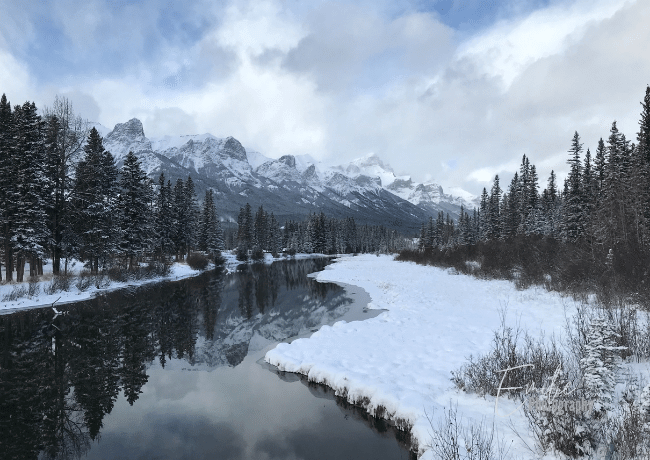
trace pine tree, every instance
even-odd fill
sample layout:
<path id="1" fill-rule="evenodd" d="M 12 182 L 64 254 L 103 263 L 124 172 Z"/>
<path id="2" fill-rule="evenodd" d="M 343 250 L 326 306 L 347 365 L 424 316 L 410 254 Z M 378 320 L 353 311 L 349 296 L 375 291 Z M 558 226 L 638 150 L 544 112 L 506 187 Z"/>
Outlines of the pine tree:
<path id="1" fill-rule="evenodd" d="M 177 260 L 182 259 L 187 252 L 185 233 L 187 230 L 187 214 L 185 192 L 185 187 L 182 179 L 178 177 L 173 190 L 173 229 L 172 236 L 174 243 Z"/>
<path id="2" fill-rule="evenodd" d="M 268 217 L 262 206 L 260 206 L 257 211 L 254 218 L 253 229 L 253 246 L 261 248 L 263 250 L 267 249 L 268 241 Z"/>
<path id="3" fill-rule="evenodd" d="M 487 240 L 488 217 L 489 215 L 489 199 L 487 191 L 484 186 L 481 196 L 480 200 L 479 219 L 479 227 L 478 236 L 481 241 Z"/>
<path id="4" fill-rule="evenodd" d="M 582 146 L 579 135 L 575 132 L 569 152 L 570 156 L 568 162 L 570 169 L 567 179 L 567 183 L 568 187 L 564 202 L 564 207 L 563 212 L 565 237 L 570 241 L 575 241 L 582 237 L 584 233 L 584 223 L 585 197 L 582 186 L 583 172 L 580 155 L 582 151 Z"/>
<path id="5" fill-rule="evenodd" d="M 634 181 L 636 189 L 634 193 L 638 198 L 641 209 L 637 218 L 641 218 L 641 230 L 642 234 L 640 238 L 641 242 L 647 247 L 650 243 L 650 86 L 647 86 L 644 99 L 641 103 L 642 109 L 637 136 L 636 157 L 637 158 Z"/>
<path id="6" fill-rule="evenodd" d="M 601 192 L 601 200 L 597 215 L 596 235 L 606 250 L 611 249 L 618 253 L 618 245 L 627 240 L 627 228 L 623 181 L 627 179 L 624 175 L 624 140 L 614 121 L 612 125 L 607 143 L 607 161 L 605 166 Z"/>
<path id="7" fill-rule="evenodd" d="M 134 267 L 134 259 L 141 256 L 150 249 L 151 242 L 150 237 L 152 232 L 151 211 L 149 207 L 153 193 L 146 173 L 142 170 L 140 162 L 133 152 L 129 152 L 125 159 L 121 174 L 120 184 L 121 190 L 119 205 L 119 212 L 121 228 L 121 252 L 128 258 L 130 270 Z"/>
<path id="8" fill-rule="evenodd" d="M 277 257 L 281 249 L 281 245 L 282 245 L 280 228 L 279 223 L 272 212 L 269 219 L 269 236 L 268 234 L 269 241 L 267 247 L 268 251 L 275 257 Z"/>
<path id="9" fill-rule="evenodd" d="M 612 325 L 605 318 L 596 318 L 591 323 L 586 337 L 585 356 L 580 360 L 584 375 L 585 386 L 596 401 L 594 408 L 595 412 L 603 412 L 612 408 L 613 395 L 619 363 L 618 351 L 626 347 L 616 347 L 617 335 Z"/>
<path id="10" fill-rule="evenodd" d="M 213 193 L 212 189 L 208 189 L 205 196 L 201 221 L 201 228 L 199 240 L 199 248 L 213 256 L 218 256 L 224 249 L 224 243 L 223 234 L 215 206 Z"/>
<path id="11" fill-rule="evenodd" d="M 120 230 L 116 216 L 118 193 L 118 185 L 117 180 L 118 172 L 112 155 L 104 149 L 101 137 L 94 127 L 90 132 L 87 143 L 84 148 L 85 154 L 83 160 L 78 163 L 76 169 L 74 186 L 72 192 L 72 203 L 74 211 L 75 230 L 80 237 L 80 257 L 87 261 L 92 273 L 98 273 L 100 265 L 105 265 L 109 257 L 117 254 Z"/>
<path id="12" fill-rule="evenodd" d="M 543 224 L 541 220 L 539 200 L 539 181 L 535 165 L 530 165 L 526 205 L 527 209 L 526 214 L 526 222 L 525 226 L 527 235 L 534 234 L 542 234 L 542 228 Z"/>
<path id="13" fill-rule="evenodd" d="M 13 256 L 12 252 L 11 239 L 13 231 L 12 226 L 13 217 L 15 214 L 15 199 L 16 157 L 14 145 L 13 124 L 13 116 L 10 103 L 8 102 L 5 93 L 0 99 L 0 235 L 4 251 L 4 261 L 6 273 L 6 280 L 10 282 L 13 278 Z"/>
<path id="14" fill-rule="evenodd" d="M 520 204 L 520 199 L 524 199 L 525 194 L 521 192 L 522 188 L 519 179 L 518 173 L 516 171 L 509 186 L 507 194 L 504 194 L 502 201 L 503 203 L 502 225 L 504 238 L 514 238 L 519 232 L 523 230 L 520 226 L 522 218 L 525 218 L 525 214 L 521 211 L 524 206 Z"/>
<path id="15" fill-rule="evenodd" d="M 156 208 L 154 226 L 155 250 L 162 261 L 167 257 L 174 253 L 175 248 L 173 231 L 174 229 L 174 215 L 171 184 L 170 180 L 165 183 L 165 175 L 161 173 L 158 183 L 158 193 L 156 201 Z"/>
<path id="16" fill-rule="evenodd" d="M 185 186 L 184 191 L 186 215 L 185 236 L 185 245 L 188 253 L 194 249 L 197 243 L 198 226 L 199 216 L 199 211 L 195 189 L 195 187 L 191 176 L 188 176 Z"/>
<path id="17" fill-rule="evenodd" d="M 500 238 L 502 233 L 500 212 L 501 196 L 502 191 L 499 184 L 499 176 L 496 174 L 489 198 L 486 220 L 487 220 L 487 228 L 486 232 L 488 240 L 496 240 Z"/>
<path id="18" fill-rule="evenodd" d="M 238 244 L 238 258 L 245 256 L 242 260 L 246 260 L 248 250 L 252 248 L 253 240 L 253 225 L 252 210 L 250 205 L 248 202 L 245 207 L 240 209 L 238 217 L 237 246 Z"/>
<path id="19" fill-rule="evenodd" d="M 25 261 L 30 260 L 30 275 L 34 277 L 37 273 L 35 269 L 40 260 L 44 257 L 48 241 L 47 218 L 47 196 L 49 189 L 49 185 L 44 169 L 45 163 L 40 118 L 37 114 L 35 103 L 25 102 L 22 107 L 17 106 L 15 110 L 15 147 L 18 154 L 16 167 L 15 214 L 13 221 L 13 234 L 11 238 L 11 244 L 17 259 L 17 281 L 23 281 L 23 272 Z"/>

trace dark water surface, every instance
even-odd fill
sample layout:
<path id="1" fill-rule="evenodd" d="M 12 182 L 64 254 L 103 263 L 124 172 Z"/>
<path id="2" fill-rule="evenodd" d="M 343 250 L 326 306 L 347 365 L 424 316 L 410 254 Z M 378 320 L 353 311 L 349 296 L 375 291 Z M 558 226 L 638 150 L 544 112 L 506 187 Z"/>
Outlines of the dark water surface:
<path id="1" fill-rule="evenodd" d="M 315 282 L 305 275 L 323 269 L 327 260 L 303 260 L 248 267 L 234 274 L 206 273 L 195 278 L 140 287 L 112 293 L 91 300 L 58 307 L 67 313 L 55 318 L 52 308 L 36 309 L 0 316 L 0 459 L 61 458 L 126 459 L 408 459 L 410 454 L 397 440 L 393 429 L 348 406 L 322 387 L 310 385 L 294 374 L 282 374 L 263 362 L 264 353 L 277 342 L 318 330 L 319 325 L 369 316 L 358 302 L 353 302 L 351 292 L 333 284 Z"/>

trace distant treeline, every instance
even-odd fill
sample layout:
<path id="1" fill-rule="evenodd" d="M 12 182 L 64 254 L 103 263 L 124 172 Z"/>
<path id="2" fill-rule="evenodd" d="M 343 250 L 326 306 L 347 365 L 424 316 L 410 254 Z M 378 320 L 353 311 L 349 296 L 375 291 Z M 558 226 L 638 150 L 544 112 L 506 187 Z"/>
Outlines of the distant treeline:
<path id="1" fill-rule="evenodd" d="M 418 251 L 403 251 L 401 259 L 452 266 L 464 271 L 480 270 L 483 274 L 517 279 L 523 285 L 534 283 L 548 283 L 552 288 L 563 289 L 583 288 L 595 289 L 603 294 L 618 291 L 646 297 L 649 292 L 650 248 L 650 85 L 643 100 L 636 145 L 619 131 L 614 120 L 607 140 L 599 140 L 594 156 L 588 148 L 585 153 L 578 133 L 574 133 L 568 153 L 570 169 L 561 191 L 557 187 L 555 172 L 551 172 L 546 188 L 540 194 L 536 169 L 525 155 L 520 168 L 505 191 L 501 189 L 498 174 L 494 179 L 490 192 L 483 190 L 479 209 L 469 213 L 463 209 L 457 223 L 441 215 L 422 224 Z"/>
<path id="2" fill-rule="evenodd" d="M 246 260 L 250 251 L 251 257 L 258 258 L 266 251 L 276 255 L 283 250 L 290 254 L 301 253 L 316 253 L 331 254 L 380 252 L 385 253 L 395 252 L 410 247 L 411 242 L 398 233 L 383 226 L 357 225 L 353 217 L 339 219 L 326 217 L 323 212 L 310 214 L 303 222 L 287 221 L 282 229 L 272 213 L 269 215 L 261 205 L 253 217 L 251 206 L 248 204 L 239 211 L 236 239 L 239 260 Z M 234 242 L 228 245 L 234 246 Z"/>

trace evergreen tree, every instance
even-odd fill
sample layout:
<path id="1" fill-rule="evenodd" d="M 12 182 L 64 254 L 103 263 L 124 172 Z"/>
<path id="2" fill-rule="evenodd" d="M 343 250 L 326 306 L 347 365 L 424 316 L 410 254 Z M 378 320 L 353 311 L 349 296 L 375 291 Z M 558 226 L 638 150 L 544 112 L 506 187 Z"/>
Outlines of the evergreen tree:
<path id="1" fill-rule="evenodd" d="M 568 162 L 570 169 L 567 179 L 567 193 L 564 200 L 564 207 L 563 212 L 565 237 L 571 241 L 575 241 L 583 236 L 584 232 L 584 225 L 585 197 L 582 186 L 583 172 L 580 155 L 582 151 L 582 146 L 579 135 L 575 132 L 569 152 L 570 156 Z"/>
<path id="2" fill-rule="evenodd" d="M 17 106 L 14 111 L 15 117 L 15 147 L 18 154 L 16 158 L 16 176 L 14 180 L 16 185 L 14 198 L 15 208 L 15 215 L 13 219 L 13 234 L 11 238 L 11 245 L 16 256 L 17 270 L 17 281 L 23 281 L 23 272 L 25 261 L 30 260 L 30 276 L 36 275 L 35 267 L 45 254 L 48 241 L 47 218 L 46 214 L 49 185 L 43 168 L 45 163 L 41 127 L 35 104 L 27 102 L 21 107 Z"/>
<path id="3" fill-rule="evenodd" d="M 10 282 L 13 278 L 13 258 L 11 240 L 13 232 L 13 217 L 15 214 L 15 201 L 16 193 L 15 189 L 16 167 L 16 152 L 14 144 L 14 137 L 13 116 L 10 103 L 8 102 L 5 93 L 0 99 L 0 235 L 4 252 L 4 262 L 6 273 L 6 280 Z"/>
<path id="4" fill-rule="evenodd" d="M 188 253 L 194 249 L 197 243 L 198 231 L 199 211 L 195 189 L 195 187 L 191 176 L 189 176 L 185 184 L 184 193 L 185 201 L 184 203 L 186 211 L 185 238 L 185 245 Z"/>
<path id="5" fill-rule="evenodd" d="M 188 220 L 187 219 L 188 212 L 186 205 L 185 187 L 182 179 L 178 178 L 173 190 L 173 230 L 172 237 L 174 241 L 176 259 L 182 259 L 187 252 L 185 232 L 188 230 L 187 227 Z"/>
<path id="6" fill-rule="evenodd" d="M 140 160 L 130 151 L 125 158 L 120 181 L 121 192 L 119 203 L 119 212 L 121 227 L 121 251 L 128 258 L 130 270 L 134 265 L 134 259 L 141 256 L 150 249 L 152 228 L 150 204 L 153 192 L 149 180 L 141 167 Z"/>
<path id="7" fill-rule="evenodd" d="M 488 219 L 489 213 L 489 197 L 486 189 L 484 186 L 481 196 L 480 200 L 479 219 L 479 227 L 478 236 L 481 241 L 487 240 Z"/>
<path id="8" fill-rule="evenodd" d="M 199 240 L 199 248 L 213 256 L 218 256 L 224 249 L 224 241 L 223 234 L 214 202 L 214 198 L 212 189 L 207 189 L 203 205 L 203 209 L 201 223 L 201 228 Z"/>
<path id="9" fill-rule="evenodd" d="M 238 217 L 238 230 L 237 235 L 238 255 L 243 255 L 247 254 L 247 251 L 252 248 L 253 240 L 253 225 L 252 210 L 250 205 L 248 202 L 245 207 L 240 209 Z"/>
<path id="10" fill-rule="evenodd" d="M 174 231 L 174 214 L 172 198 L 171 181 L 165 182 L 165 178 L 162 172 L 158 182 L 158 194 L 156 200 L 156 205 L 154 227 L 154 236 L 155 240 L 154 245 L 155 250 L 161 260 L 163 260 L 174 252 L 175 248 L 173 229 Z"/>
<path id="11" fill-rule="evenodd" d="M 487 221 L 486 235 L 488 240 L 498 240 L 501 236 L 501 219 L 500 215 L 501 195 L 502 191 L 499 184 L 499 176 L 496 174 L 488 201 L 486 221 Z"/>
<path id="12" fill-rule="evenodd" d="M 596 318 L 591 323 L 586 338 L 585 355 L 581 360 L 581 365 L 583 369 L 585 385 L 591 396 L 597 400 L 594 408 L 595 412 L 603 412 L 612 408 L 613 396 L 619 362 L 618 350 L 625 347 L 616 347 L 617 334 L 612 326 L 606 319 Z"/>
<path id="13" fill-rule="evenodd" d="M 502 222 L 503 234 L 504 238 L 514 238 L 521 230 L 521 219 L 525 218 L 525 214 L 521 211 L 524 206 L 520 204 L 520 199 L 525 198 L 525 193 L 521 193 L 522 188 L 519 179 L 518 173 L 516 171 L 509 186 L 507 194 L 504 194 L 502 207 L 503 209 Z"/>
<path id="14" fill-rule="evenodd" d="M 116 217 L 117 200 L 118 196 L 117 169 L 112 155 L 104 149 L 101 137 L 94 127 L 90 132 L 87 143 L 84 148 L 85 154 L 83 160 L 76 165 L 75 181 L 72 193 L 72 202 L 75 215 L 75 228 L 80 238 L 80 257 L 87 261 L 92 273 L 98 273 L 100 264 L 105 265 L 109 257 L 113 256 L 117 253 L 120 229 Z"/>

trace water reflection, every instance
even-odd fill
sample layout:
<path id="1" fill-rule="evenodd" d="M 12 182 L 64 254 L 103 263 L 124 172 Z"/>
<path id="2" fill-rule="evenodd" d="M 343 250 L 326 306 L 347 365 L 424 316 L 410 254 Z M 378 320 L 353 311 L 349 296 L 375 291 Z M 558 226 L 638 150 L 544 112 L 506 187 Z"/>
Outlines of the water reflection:
<path id="1" fill-rule="evenodd" d="M 260 406 L 268 406 L 268 394 L 261 394 L 257 382 L 274 376 L 261 366 L 239 366 L 250 352 L 261 350 L 271 343 L 308 332 L 321 324 L 332 322 L 346 311 L 351 301 L 337 285 L 314 282 L 305 275 L 323 268 L 325 260 L 308 260 L 246 267 L 233 275 L 208 273 L 192 279 L 111 293 L 95 299 L 60 307 L 66 313 L 55 317 L 51 307 L 0 316 L 0 452 L 8 459 L 97 457 L 126 458 L 152 458 L 164 454 L 164 458 L 247 458 L 242 433 L 256 426 Z M 128 431 L 137 429 L 136 417 L 142 417 L 139 436 L 147 438 L 144 450 L 135 449 Z M 277 391 L 276 400 L 286 398 L 286 382 L 282 388 L 266 384 L 264 392 Z M 256 442 L 256 449 L 273 449 L 269 439 Z M 238 411 L 251 410 L 249 415 L 227 413 L 226 407 L 239 407 Z M 266 421 L 258 428 L 264 432 L 270 430 Z M 298 404 L 288 398 L 283 405 Z M 210 400 L 218 402 L 209 412 Z M 112 411 L 108 428 L 104 424 Z M 211 372 L 185 372 L 189 369 Z M 178 407 L 173 401 L 184 401 Z M 139 406 L 136 412 L 128 407 Z"/>

